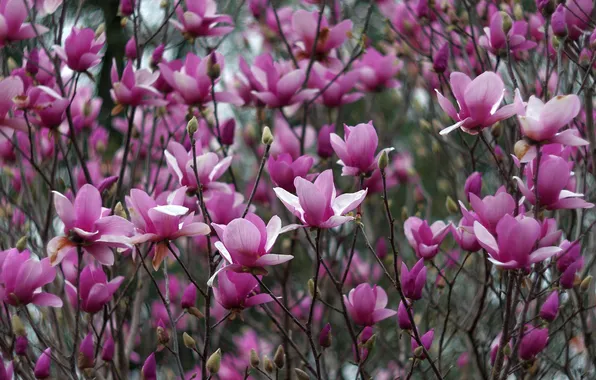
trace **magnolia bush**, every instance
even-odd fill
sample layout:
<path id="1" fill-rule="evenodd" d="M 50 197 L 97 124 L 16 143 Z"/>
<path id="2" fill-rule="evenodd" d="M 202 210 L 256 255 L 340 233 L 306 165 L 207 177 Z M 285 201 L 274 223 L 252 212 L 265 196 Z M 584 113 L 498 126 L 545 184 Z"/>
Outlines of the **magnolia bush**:
<path id="1" fill-rule="evenodd" d="M 292 0 L 77 0 L 0 0 L 0 250 L 0 380 L 9 379 L 435 379 L 596 379 L 596 295 L 591 275 L 595 270 L 596 148 L 594 98 L 596 87 L 596 13 L 593 0 Z"/>

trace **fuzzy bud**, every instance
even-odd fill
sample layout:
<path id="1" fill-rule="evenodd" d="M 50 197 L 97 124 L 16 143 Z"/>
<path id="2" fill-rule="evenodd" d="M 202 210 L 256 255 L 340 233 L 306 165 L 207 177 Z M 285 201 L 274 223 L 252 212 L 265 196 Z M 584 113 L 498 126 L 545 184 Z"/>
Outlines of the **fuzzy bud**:
<path id="1" fill-rule="evenodd" d="M 589 288 L 591 284 L 592 280 L 592 276 L 590 275 L 586 276 L 581 282 L 579 287 L 581 292 L 586 292 Z"/>
<path id="2" fill-rule="evenodd" d="M 102 23 L 96 28 L 95 33 L 95 39 L 98 39 L 105 31 L 105 23 Z"/>
<path id="3" fill-rule="evenodd" d="M 260 364 L 260 359 L 257 353 L 254 349 L 251 349 L 250 354 L 250 364 L 252 368 L 258 368 Z"/>
<path id="4" fill-rule="evenodd" d="M 11 319 L 12 330 L 15 335 L 18 336 L 27 336 L 25 328 L 19 316 L 15 314 L 14 314 Z"/>
<path id="5" fill-rule="evenodd" d="M 274 138 L 270 129 L 268 126 L 263 127 L 262 138 L 261 140 L 264 145 L 270 145 L 273 143 L 274 139 Z"/>
<path id="6" fill-rule="evenodd" d="M 515 143 L 514 148 L 514 153 L 517 158 L 521 160 L 530 148 L 530 145 L 524 140 L 520 140 Z"/>
<path id="7" fill-rule="evenodd" d="M 263 359 L 264 364 L 264 368 L 267 373 L 271 373 L 270 374 L 274 372 L 274 367 L 273 362 L 269 359 L 267 355 L 265 355 Z"/>
<path id="8" fill-rule="evenodd" d="M 204 317 L 204 315 L 198 308 L 194 307 L 191 307 L 187 309 L 187 312 L 191 315 L 192 315 L 198 319 L 200 319 Z"/>
<path id="9" fill-rule="evenodd" d="M 221 353 L 221 349 L 217 349 L 208 359 L 206 365 L 207 369 L 210 373 L 211 374 L 216 374 L 219 372 L 221 365 L 221 359 L 222 355 Z"/>
<path id="10" fill-rule="evenodd" d="M 157 339 L 159 343 L 163 345 L 167 345 L 168 344 L 170 340 L 170 336 L 163 321 L 160 319 L 158 322 L 156 330 Z"/>
<path id="11" fill-rule="evenodd" d="M 114 214 L 123 218 L 126 218 L 126 214 L 124 210 L 124 208 L 121 202 L 118 202 L 115 207 L 114 210 Z"/>
<path id="12" fill-rule="evenodd" d="M 189 349 L 194 349 L 192 348 L 196 347 L 196 342 L 188 333 L 184 332 L 183 335 L 183 342 L 186 348 L 187 347 Z"/>
<path id="13" fill-rule="evenodd" d="M 380 155 L 378 161 L 378 167 L 381 171 L 385 169 L 388 165 L 389 161 L 388 156 L 388 154 L 386 150 L 383 150 Z"/>
<path id="14" fill-rule="evenodd" d="M 275 365 L 278 369 L 282 369 L 284 367 L 285 363 L 285 353 L 284 349 L 282 345 L 279 345 L 275 353 L 273 360 Z"/>
<path id="15" fill-rule="evenodd" d="M 314 298 L 315 296 L 315 292 L 318 296 L 320 294 L 318 287 L 315 291 L 315 283 L 313 278 L 310 278 L 307 283 L 308 291 L 310 296 Z"/>
<path id="16" fill-rule="evenodd" d="M 187 125 L 187 130 L 190 137 L 191 135 L 191 137 L 195 134 L 198 129 L 198 121 L 194 115 L 188 122 Z"/>
<path id="17" fill-rule="evenodd" d="M 507 34 L 511 29 L 513 25 L 513 23 L 512 19 L 508 13 L 501 11 L 500 12 L 502 19 L 503 22 L 502 23 L 504 33 Z"/>
<path id="18" fill-rule="evenodd" d="M 452 214 L 456 214 L 459 210 L 459 209 L 456 203 L 451 196 L 447 196 L 445 203 L 445 206 L 448 212 Z"/>
<path id="19" fill-rule="evenodd" d="M 422 346 L 417 346 L 419 347 L 416 347 L 413 354 L 414 354 L 414 357 L 419 358 L 423 356 L 424 354 L 424 350 Z"/>
<path id="20" fill-rule="evenodd" d="M 300 380 L 309 380 L 310 378 L 310 376 L 304 371 L 300 369 L 296 368 L 295 367 L 294 372 L 295 374 L 297 379 Z"/>
<path id="21" fill-rule="evenodd" d="M 23 252 L 26 248 L 27 242 L 27 236 L 23 236 L 17 241 L 15 249 L 16 248 L 19 252 Z"/>
<path id="22" fill-rule="evenodd" d="M 208 76 L 213 80 L 217 79 L 220 76 L 221 72 L 221 68 L 219 64 L 217 62 L 217 58 L 214 52 L 208 57 L 207 70 Z"/>

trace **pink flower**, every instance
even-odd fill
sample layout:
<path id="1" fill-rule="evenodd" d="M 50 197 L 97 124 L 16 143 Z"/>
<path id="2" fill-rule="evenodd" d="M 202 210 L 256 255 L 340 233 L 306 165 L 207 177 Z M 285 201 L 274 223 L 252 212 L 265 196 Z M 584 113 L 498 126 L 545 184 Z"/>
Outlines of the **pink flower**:
<path id="1" fill-rule="evenodd" d="M 347 309 L 352 319 L 356 324 L 364 326 L 371 326 L 379 322 L 396 314 L 395 310 L 385 308 L 388 302 L 387 294 L 382 288 L 376 285 L 372 286 L 367 283 L 363 283 L 350 291 L 348 295 L 343 296 Z"/>
<path id="2" fill-rule="evenodd" d="M 491 16 L 490 27 L 483 28 L 486 35 L 480 36 L 478 44 L 496 56 L 506 55 L 507 43 L 508 43 L 510 51 L 514 53 L 528 50 L 537 46 L 537 43 L 533 41 L 527 41 L 525 37 L 527 34 L 528 24 L 524 21 L 515 21 L 506 35 L 503 26 L 503 18 L 501 12 L 496 12 Z"/>
<path id="3" fill-rule="evenodd" d="M 34 374 L 37 379 L 45 379 L 50 377 L 51 373 L 51 348 L 46 348 L 48 349 L 44 350 L 37 360 L 34 370 Z"/>
<path id="4" fill-rule="evenodd" d="M 168 204 L 160 205 L 144 191 L 137 189 L 132 189 L 126 200 L 136 232 L 131 241 L 135 244 L 154 242 L 154 254 L 152 262 L 154 269 L 158 270 L 162 262 L 168 255 L 170 247 L 179 257 L 176 246 L 169 243 L 181 237 L 204 235 L 210 234 L 210 229 L 205 223 L 195 222 L 193 213 L 189 213 L 189 209 L 180 205 L 184 199 L 186 188 L 182 187 L 168 196 Z"/>
<path id="5" fill-rule="evenodd" d="M 185 309 L 195 306 L 196 300 L 197 289 L 195 285 L 191 283 L 185 289 L 182 296 L 181 301 L 181 306 L 184 310 Z"/>
<path id="6" fill-rule="evenodd" d="M 28 89 L 27 93 L 28 107 L 34 110 L 37 115 L 36 123 L 45 128 L 52 129 L 59 127 L 66 118 L 66 110 L 70 102 L 69 98 L 64 98 L 52 89 L 45 86 L 39 86 Z"/>
<path id="7" fill-rule="evenodd" d="M 507 193 L 504 187 L 500 187 L 497 191 L 494 196 L 489 195 L 481 199 L 473 193 L 469 193 L 470 203 L 475 213 L 472 213 L 466 209 L 462 202 L 460 200 L 460 208 L 465 219 L 468 219 L 468 226 L 471 221 L 477 220 L 487 229 L 494 234 L 497 223 L 501 220 L 504 215 L 512 215 L 515 210 L 515 201 L 511 195 Z"/>
<path id="8" fill-rule="evenodd" d="M 566 10 L 565 14 L 568 30 L 568 38 L 575 40 L 581 36 L 583 31 L 589 27 L 591 22 L 590 16 L 594 6 L 593 0 L 566 0 Z"/>
<path id="9" fill-rule="evenodd" d="M 335 152 L 340 159 L 339 163 L 343 166 L 342 171 L 342 175 L 351 175 L 355 176 L 369 173 L 376 168 L 378 158 L 382 151 L 376 157 L 375 154 L 378 144 L 378 137 L 371 120 L 367 124 L 362 123 L 355 126 L 350 126 L 344 125 L 344 140 L 333 132 L 330 136 L 332 146 Z M 384 149 L 388 152 L 394 148 Z"/>
<path id="10" fill-rule="evenodd" d="M 133 232 L 133 225 L 128 221 L 118 216 L 108 215 L 109 209 L 102 209 L 102 200 L 99 192 L 93 185 L 87 184 L 80 188 L 73 203 L 63 195 L 54 190 L 54 202 L 57 214 L 64 224 L 64 236 L 54 237 L 48 244 L 47 248 L 50 261 L 54 266 L 59 264 L 68 253 L 78 247 L 83 251 L 91 255 L 102 265 L 114 265 L 114 256 L 111 248 L 128 248 L 131 242 L 129 237 Z"/>
<path id="11" fill-rule="evenodd" d="M 198 187 L 197 181 L 193 167 L 195 162 L 192 151 L 188 151 L 180 144 L 174 141 L 170 141 L 166 151 L 164 152 L 167 165 L 169 170 L 178 181 L 181 186 L 187 186 L 189 191 L 195 191 Z M 221 160 L 216 153 L 210 152 L 206 152 L 196 157 L 196 164 L 198 177 L 201 184 L 205 190 L 217 190 L 226 192 L 230 192 L 228 185 L 224 183 L 215 181 L 224 174 L 231 164 L 232 160 L 232 155 Z"/>
<path id="12" fill-rule="evenodd" d="M 465 216 L 461 218 L 459 223 L 457 227 L 450 223 L 450 228 L 452 235 L 457 243 L 461 248 L 463 250 L 470 252 L 475 252 L 481 249 L 481 247 L 477 241 L 473 231 L 473 225 L 477 215 L 473 212 L 469 212 L 467 217 Z"/>
<path id="13" fill-rule="evenodd" d="M 27 125 L 23 118 L 10 117 L 9 112 L 13 109 L 14 105 L 13 98 L 23 94 L 24 90 L 23 81 L 18 77 L 10 76 L 0 80 L 0 128 L 7 128 L 25 131 L 27 130 Z"/>
<path id="14" fill-rule="evenodd" d="M 318 39 L 316 38 L 317 34 L 319 11 L 309 12 L 305 10 L 298 10 L 293 13 L 292 18 L 292 27 L 298 47 L 298 56 L 301 60 L 310 58 L 314 48 L 315 59 L 322 61 L 326 59 L 332 50 L 342 45 L 347 38 L 352 29 L 353 24 L 351 20 L 344 20 L 331 27 L 324 15 L 321 20 L 320 29 L 318 32 Z M 314 45 L 316 39 L 316 48 Z"/>
<path id="15" fill-rule="evenodd" d="M 321 95 L 315 100 L 329 108 L 334 108 L 343 105 L 355 102 L 365 95 L 359 92 L 351 92 L 358 80 L 359 72 L 355 70 L 344 72 L 336 78 L 338 73 L 325 67 L 318 62 L 314 62 L 308 82 L 308 86 L 322 91 Z"/>
<path id="16" fill-rule="evenodd" d="M 394 55 L 388 54 L 384 56 L 372 47 L 369 47 L 359 60 L 355 62 L 354 68 L 359 72 L 359 78 L 360 82 L 358 87 L 364 91 L 373 92 L 381 91 L 385 89 L 398 87 L 398 83 L 395 78 L 402 65 Z"/>
<path id="17" fill-rule="evenodd" d="M 193 37 L 222 36 L 228 34 L 234 29 L 234 25 L 232 17 L 228 15 L 223 15 L 217 14 L 217 2 L 214 0 L 185 0 L 187 11 L 183 10 L 182 6 L 178 6 L 176 9 L 178 20 L 170 19 L 169 21 L 186 36 Z"/>
<path id="18" fill-rule="evenodd" d="M 525 327 L 526 331 L 521 338 L 521 342 L 519 348 L 519 357 L 523 360 L 531 360 L 545 348 L 548 343 L 549 337 L 549 333 L 548 328 L 538 328 L 531 325 L 526 325 Z"/>
<path id="19" fill-rule="evenodd" d="M 56 275 L 56 270 L 52 267 L 48 258 L 40 260 L 31 257 L 28 250 L 20 252 L 16 249 L 9 250 L 0 252 L 1 273 L 0 278 L 0 297 L 5 302 L 11 305 L 16 306 L 27 305 L 31 303 L 40 306 L 62 307 L 62 300 L 56 295 L 40 291 L 42 287 L 52 282 Z"/>
<path id="20" fill-rule="evenodd" d="M 103 101 L 102 98 L 93 96 L 93 88 L 89 86 L 79 87 L 72 101 L 70 110 L 71 112 L 73 124 L 76 131 L 80 131 L 84 128 L 91 128 L 96 125 Z M 102 129 L 97 129 L 97 131 L 106 131 Z"/>
<path id="21" fill-rule="evenodd" d="M 478 172 L 474 172 L 466 179 L 464 187 L 464 193 L 469 201 L 469 193 L 472 193 L 478 197 L 482 196 L 481 195 L 482 183 L 482 173 Z"/>
<path id="22" fill-rule="evenodd" d="M 335 129 L 335 126 L 331 124 L 326 124 L 321 127 L 318 134 L 317 143 L 317 154 L 322 158 L 329 158 L 333 155 L 334 151 L 330 139 L 331 133 L 333 133 Z"/>
<path id="23" fill-rule="evenodd" d="M 94 29 L 88 28 L 80 29 L 74 26 L 71 32 L 64 42 L 64 47 L 57 45 L 53 46 L 54 51 L 67 66 L 74 71 L 83 72 L 95 66 L 101 62 L 102 56 L 99 52 L 102 48 L 105 42 L 105 33 L 96 38 Z"/>
<path id="24" fill-rule="evenodd" d="M 95 359 L 94 354 L 94 344 L 93 333 L 89 332 L 81 342 L 79 349 L 78 357 L 77 359 L 79 369 L 93 368 Z"/>
<path id="25" fill-rule="evenodd" d="M 81 310 L 91 314 L 101 311 L 106 304 L 110 301 L 113 295 L 125 278 L 119 275 L 109 282 L 107 281 L 107 277 L 102 268 L 89 264 L 81 271 L 79 289 L 69 281 L 66 281 L 66 293 L 72 305 L 76 308 L 80 297 L 80 302 Z"/>
<path id="26" fill-rule="evenodd" d="M 314 159 L 312 157 L 305 155 L 293 160 L 291 156 L 285 152 L 276 157 L 270 156 L 267 162 L 267 168 L 272 181 L 275 185 L 280 187 L 289 192 L 296 192 L 294 181 L 296 177 L 306 178 L 309 171 L 314 163 Z"/>
<path id="27" fill-rule="evenodd" d="M 404 224 L 404 233 L 409 243 L 415 251 L 418 258 L 431 259 L 437 254 L 441 243 L 449 231 L 450 230 L 450 226 L 441 221 L 436 221 L 430 227 L 427 221 L 424 221 L 417 217 L 409 217 Z"/>
<path id="28" fill-rule="evenodd" d="M 578 95 L 560 95 L 553 98 L 545 104 L 538 98 L 532 95 L 529 100 L 526 108 L 521 110 L 518 117 L 520 124 L 522 134 L 533 142 L 550 143 L 559 143 L 568 146 L 581 146 L 588 145 L 588 142 L 580 137 L 578 131 L 574 129 L 569 129 L 559 132 L 559 130 L 572 121 L 579 113 L 581 109 L 581 104 Z M 531 146 L 520 161 L 524 163 L 531 161 L 536 155 L 536 146 Z"/>
<path id="29" fill-rule="evenodd" d="M 559 295 L 556 290 L 551 293 L 542 306 L 539 314 L 541 318 L 547 321 L 551 322 L 555 320 L 557 316 L 559 307 Z"/>
<path id="30" fill-rule="evenodd" d="M 423 346 L 427 351 L 431 348 L 434 337 L 434 329 L 432 329 L 420 336 L 420 340 Z M 411 340 L 411 347 L 413 353 L 419 346 L 419 345 L 414 337 L 412 337 Z M 426 358 L 425 353 L 421 354 L 421 359 L 425 359 Z"/>
<path id="31" fill-rule="evenodd" d="M 539 205 L 551 210 L 560 209 L 591 208 L 595 206 L 581 198 L 583 194 L 566 190 L 571 179 L 572 172 L 569 170 L 569 166 L 567 160 L 555 155 L 546 154 L 541 157 L 540 165 L 538 169 L 538 185 L 536 190 L 534 183 L 535 171 L 537 167 L 536 158 L 527 166 L 525 171 L 527 186 L 520 177 L 515 177 L 519 188 L 522 193 L 531 204 L 536 204 L 536 191 L 538 196 Z"/>
<path id="32" fill-rule="evenodd" d="M 293 131 L 292 128 L 281 115 L 280 113 L 277 113 L 274 120 L 274 130 L 275 138 L 270 151 L 271 155 L 277 156 L 282 153 L 289 153 L 293 160 L 295 160 L 301 156 L 301 152 L 300 133 L 302 132 Z M 317 136 L 316 135 L 314 130 L 311 126 L 307 126 L 305 131 L 304 146 L 305 150 L 306 150 L 313 145 Z"/>
<path id="33" fill-rule="evenodd" d="M 294 257 L 290 255 L 271 254 L 270 252 L 277 238 L 280 234 L 295 228 L 294 226 L 289 226 L 282 229 L 281 220 L 278 216 L 273 216 L 266 226 L 264 222 L 261 218 L 252 213 L 248 213 L 245 218 L 236 218 L 226 225 L 211 223 L 221 241 L 215 242 L 215 246 L 226 261 L 231 264 L 221 269 L 229 270 L 233 270 L 238 272 L 245 271 L 249 268 L 260 268 L 271 265 L 278 265 L 290 260 Z M 212 284 L 213 277 L 210 281 Z"/>
<path id="34" fill-rule="evenodd" d="M 557 268 L 560 272 L 564 272 L 570 266 L 581 259 L 581 246 L 578 241 L 570 242 L 567 240 L 563 240 L 560 245 L 559 245 L 562 251 L 557 255 L 557 259 L 556 264 L 557 264 Z"/>
<path id="35" fill-rule="evenodd" d="M 26 6 L 23 0 L 2 0 L 0 3 L 0 48 L 11 42 L 34 38 L 36 35 L 35 30 L 39 35 L 46 33 L 49 29 L 42 25 L 35 24 L 35 27 L 28 23 L 23 23 L 28 17 L 28 15 Z"/>
<path id="36" fill-rule="evenodd" d="M 298 176 L 294 182 L 296 188 L 297 196 L 279 187 L 274 188 L 276 195 L 291 212 L 300 219 L 303 224 L 307 226 L 322 228 L 333 228 L 354 219 L 352 216 L 345 216 L 346 213 L 356 208 L 364 199 L 368 190 L 361 190 L 355 193 L 349 193 L 336 196 L 336 191 L 333 179 L 333 171 L 329 169 L 320 174 L 314 182 L 312 183 Z"/>
<path id="37" fill-rule="evenodd" d="M 296 104 L 310 99 L 319 91 L 315 89 L 302 89 L 306 76 L 303 69 L 293 69 L 292 63 L 288 61 L 284 61 L 274 62 L 270 55 L 264 57 L 260 67 L 253 66 L 252 70 L 255 82 L 254 85 L 257 89 L 251 92 L 261 102 L 271 108 L 280 108 Z"/>
<path id="38" fill-rule="evenodd" d="M 106 362 L 111 362 L 113 359 L 114 354 L 115 350 L 115 346 L 113 338 L 110 335 L 106 340 L 103 345 L 101 356 L 101 359 Z"/>
<path id="39" fill-rule="evenodd" d="M 212 94 L 212 87 L 213 83 L 208 71 L 214 60 L 220 66 L 220 70 L 223 71 L 224 59 L 220 53 L 215 52 L 203 59 L 192 53 L 187 54 L 183 65 L 178 69 L 174 70 L 171 65 L 164 63 L 159 64 L 160 71 L 163 78 L 171 87 L 175 89 L 181 100 L 180 102 L 189 105 L 199 105 L 213 101 Z M 215 100 L 219 102 L 228 103 L 239 106 L 243 104 L 243 100 L 231 92 L 223 91 L 215 92 Z M 219 82 L 217 78 L 214 83 Z"/>
<path id="40" fill-rule="evenodd" d="M 219 224 L 227 224 L 233 220 L 233 219 L 241 217 L 246 205 L 244 202 L 244 196 L 237 192 L 216 190 L 218 191 L 210 191 L 208 196 L 205 200 L 205 205 L 213 222 Z"/>
<path id="41" fill-rule="evenodd" d="M 479 243 L 482 247 L 486 249 L 489 255 L 489 261 L 496 265 L 505 269 L 518 269 L 525 268 L 535 263 L 543 261 L 561 252 L 561 248 L 554 246 L 542 247 L 535 250 L 533 249 L 540 237 L 540 224 L 534 219 L 530 217 L 521 217 L 515 218 L 506 213 L 498 223 L 496 227 L 497 239 L 482 225 L 477 220 L 474 224 L 474 232 Z"/>
<path id="42" fill-rule="evenodd" d="M 155 357 L 155 353 L 151 353 L 147 358 L 145 361 L 141 370 L 141 376 L 143 380 L 157 380 L 157 366 Z"/>
<path id="43" fill-rule="evenodd" d="M 503 81 L 496 73 L 487 71 L 472 80 L 462 72 L 453 72 L 450 76 L 450 85 L 460 109 L 458 113 L 451 102 L 435 89 L 441 107 L 456 123 L 442 130 L 440 134 L 445 135 L 454 130 L 460 128 L 469 134 L 477 134 L 481 129 L 491 126 L 497 122 L 508 118 L 516 114 L 519 108 L 519 104 L 510 104 L 500 108 L 505 92 Z M 520 93 L 516 90 L 516 96 Z"/>
<path id="44" fill-rule="evenodd" d="M 427 269 L 424 263 L 424 259 L 421 258 L 409 271 L 406 264 L 402 262 L 400 274 L 400 278 L 403 292 L 404 292 L 404 296 L 412 300 L 417 300 L 422 298 L 422 291 L 426 282 L 427 274 Z"/>
<path id="45" fill-rule="evenodd" d="M 229 271 L 223 271 L 218 274 L 218 286 L 213 288 L 215 298 L 225 309 L 235 311 L 240 311 L 246 308 L 273 301 L 273 298 L 268 294 L 262 293 L 257 295 L 259 285 L 256 279 L 249 273 L 237 273 Z"/>
<path id="46" fill-rule="evenodd" d="M 409 330 L 413 329 L 414 326 L 412 324 L 409 318 L 408 312 L 406 307 L 402 301 L 401 300 L 399 305 L 397 313 L 398 325 L 400 329 Z"/>
<path id="47" fill-rule="evenodd" d="M 140 69 L 134 72 L 132 62 L 128 62 L 120 78 L 118 74 L 116 62 L 114 59 L 111 71 L 112 90 L 110 90 L 113 101 L 120 105 L 138 106 L 143 105 L 165 105 L 164 101 L 160 99 L 161 95 L 158 90 L 151 86 L 158 78 L 160 72 L 151 72 L 147 69 Z"/>

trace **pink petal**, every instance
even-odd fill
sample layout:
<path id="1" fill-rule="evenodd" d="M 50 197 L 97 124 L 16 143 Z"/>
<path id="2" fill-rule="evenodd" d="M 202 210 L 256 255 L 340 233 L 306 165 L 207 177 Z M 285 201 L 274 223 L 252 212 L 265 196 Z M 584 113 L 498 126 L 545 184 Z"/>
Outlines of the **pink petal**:
<path id="1" fill-rule="evenodd" d="M 292 255 L 271 254 L 267 254 L 262 256 L 257 260 L 255 262 L 255 266 L 262 267 L 262 266 L 277 265 L 284 263 L 293 259 Z"/>

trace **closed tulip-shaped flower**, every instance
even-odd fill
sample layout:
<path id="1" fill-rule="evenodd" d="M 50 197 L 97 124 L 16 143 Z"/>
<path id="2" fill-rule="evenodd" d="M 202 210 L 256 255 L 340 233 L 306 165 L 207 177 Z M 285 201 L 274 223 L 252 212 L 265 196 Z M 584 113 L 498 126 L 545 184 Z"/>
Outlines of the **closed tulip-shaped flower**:
<path id="1" fill-rule="evenodd" d="M 424 259 L 421 258 L 409 271 L 408 268 L 403 261 L 402 264 L 400 274 L 402 289 L 405 297 L 413 300 L 417 300 L 421 298 L 427 275 L 427 269 L 424 264 Z"/>
<path id="2" fill-rule="evenodd" d="M 313 227 L 324 228 L 332 228 L 354 219 L 352 216 L 346 216 L 345 214 L 354 209 L 363 201 L 367 193 L 367 190 L 361 190 L 355 193 L 348 193 L 336 196 L 336 191 L 333 179 L 333 171 L 329 169 L 320 174 L 313 183 L 300 177 L 295 178 L 294 184 L 296 188 L 297 196 L 292 194 L 281 188 L 273 188 L 276 194 L 289 211 L 299 218 L 304 225 Z"/>
<path id="3" fill-rule="evenodd" d="M 37 360 L 34 370 L 34 374 L 37 379 L 46 379 L 50 377 L 51 361 L 51 348 L 46 348 L 48 349 L 44 350 Z"/>
<path id="4" fill-rule="evenodd" d="M 541 318 L 547 321 L 551 322 L 555 320 L 558 313 L 559 305 L 559 294 L 555 289 L 549 296 L 545 302 L 540 310 L 539 314 Z"/>
<path id="5" fill-rule="evenodd" d="M 422 344 L 422 345 L 427 351 L 431 348 L 434 337 L 434 329 L 432 329 L 420 336 L 420 340 Z M 413 353 L 419 346 L 420 346 L 414 337 L 412 337 L 411 340 L 411 347 Z M 424 359 L 426 358 L 425 354 L 421 354 L 420 358 Z"/>
<path id="6" fill-rule="evenodd" d="M 424 221 L 417 217 L 409 217 L 404 224 L 404 232 L 409 243 L 415 251 L 418 258 L 431 259 L 438 253 L 439 246 L 449 231 L 451 225 L 446 225 L 442 221 L 438 221 L 429 226 L 427 221 Z"/>
<path id="7" fill-rule="evenodd" d="M 403 302 L 400 302 L 397 313 L 398 325 L 401 329 L 407 330 L 411 330 L 414 327 L 411 322 L 408 313 L 407 309 Z"/>
<path id="8" fill-rule="evenodd" d="M 549 337 L 549 333 L 548 328 L 538 328 L 531 325 L 526 325 L 526 331 L 523 335 L 519 348 L 519 357 L 523 360 L 531 360 L 545 348 L 548 343 Z"/>
<path id="9" fill-rule="evenodd" d="M 105 42 L 105 34 L 103 33 L 97 37 L 94 30 L 90 28 L 85 28 L 81 29 L 74 27 L 69 35 L 66 39 L 63 47 L 55 45 L 54 50 L 61 60 L 65 62 L 69 68 L 74 71 L 83 72 L 95 66 L 101 62 L 102 56 L 99 52 L 102 48 Z"/>
<path id="10" fill-rule="evenodd" d="M 79 303 L 79 297 L 81 310 L 92 314 L 101 311 L 105 305 L 109 302 L 125 277 L 119 276 L 108 282 L 107 277 L 102 268 L 89 264 L 81 271 L 79 289 L 80 295 L 76 286 L 66 280 L 66 293 L 72 305 L 76 308 Z"/>
<path id="11" fill-rule="evenodd" d="M 482 173 L 478 172 L 474 172 L 466 179 L 464 187 L 464 192 L 465 196 L 469 199 L 469 192 L 479 197 L 481 196 L 482 182 Z"/>
<path id="12" fill-rule="evenodd" d="M 268 294 L 263 293 L 259 294 L 252 294 L 258 290 L 258 281 L 249 273 L 238 273 L 230 271 L 222 271 L 217 275 L 218 285 L 213 288 L 215 298 L 225 309 L 235 311 L 240 311 L 246 308 L 273 301 L 273 298 Z"/>
<path id="13" fill-rule="evenodd" d="M 294 181 L 296 177 L 306 178 L 309 171 L 314 163 L 314 159 L 311 157 L 306 155 L 299 157 L 294 161 L 288 153 L 282 153 L 276 157 L 270 156 L 267 162 L 267 168 L 272 181 L 275 185 L 280 187 L 289 192 L 296 192 Z"/>
<path id="14" fill-rule="evenodd" d="M 351 317 L 356 324 L 364 326 L 371 326 L 379 322 L 396 314 L 395 310 L 385 308 L 387 304 L 388 300 L 386 292 L 380 287 L 376 285 L 372 286 L 368 283 L 364 283 L 351 290 L 347 296 L 344 295 L 344 301 Z"/>
<path id="15" fill-rule="evenodd" d="M 156 362 L 155 355 L 154 353 L 151 353 L 147 358 L 145 361 L 141 370 L 141 375 L 143 380 L 157 380 L 157 366 Z"/>

